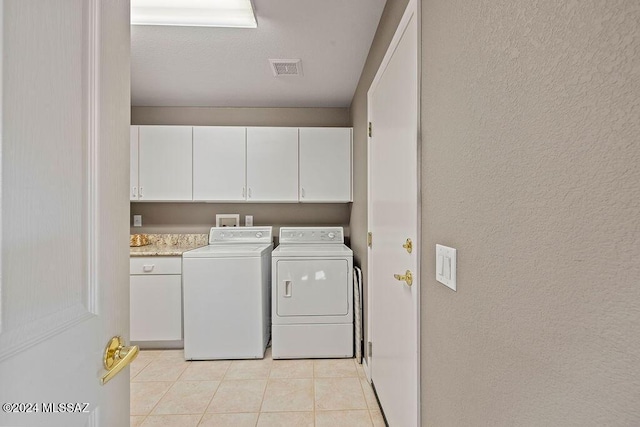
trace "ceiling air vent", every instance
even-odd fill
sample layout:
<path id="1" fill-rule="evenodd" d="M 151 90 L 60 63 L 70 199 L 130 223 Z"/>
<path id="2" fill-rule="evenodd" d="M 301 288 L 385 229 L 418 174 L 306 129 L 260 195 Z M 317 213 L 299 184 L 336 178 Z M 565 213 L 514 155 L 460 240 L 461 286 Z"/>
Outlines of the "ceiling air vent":
<path id="1" fill-rule="evenodd" d="M 300 59 L 269 59 L 274 76 L 302 76 L 302 65 Z"/>

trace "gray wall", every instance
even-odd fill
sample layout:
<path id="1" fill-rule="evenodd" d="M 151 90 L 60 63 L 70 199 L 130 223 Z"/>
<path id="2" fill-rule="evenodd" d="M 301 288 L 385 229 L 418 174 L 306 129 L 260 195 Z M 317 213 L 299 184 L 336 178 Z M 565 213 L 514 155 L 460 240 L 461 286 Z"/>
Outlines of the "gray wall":
<path id="1" fill-rule="evenodd" d="M 640 10 L 637 1 L 514 1 L 422 0 L 422 101 L 423 163 L 422 352 L 423 426 L 625 426 L 640 425 Z M 458 248 L 458 293 L 453 292 L 434 281 L 434 249 L 436 242 Z M 353 237 L 362 235 L 354 225 Z"/>
<path id="2" fill-rule="evenodd" d="M 351 204 L 347 203 L 339 204 L 271 204 L 249 203 L 230 204 L 204 203 L 131 203 L 131 214 L 143 214 L 143 228 L 131 227 L 131 233 L 167 233 L 208 232 L 209 227 L 215 224 L 215 213 L 238 213 L 242 215 L 242 224 L 246 214 L 254 215 L 254 225 L 275 225 L 277 230 L 280 225 L 300 226 L 331 225 L 345 226 L 348 233 Z M 350 127 L 349 108 L 227 108 L 205 107 L 131 107 L 131 123 L 135 125 L 198 125 L 241 126 L 299 126 Z"/>
<path id="3" fill-rule="evenodd" d="M 372 44 L 351 105 L 351 125 L 353 129 L 354 169 L 353 175 L 354 181 L 354 195 L 350 219 L 351 241 L 351 246 L 354 251 L 354 260 L 357 265 L 361 266 L 363 274 L 363 296 L 365 303 L 367 299 L 367 160 L 367 130 L 368 126 L 367 113 L 367 92 L 380 65 L 406 7 L 408 0 L 387 0 L 385 7 Z M 365 304 L 362 324 L 367 325 L 368 311 Z M 365 329 L 365 343 L 368 338 L 368 331 Z"/>

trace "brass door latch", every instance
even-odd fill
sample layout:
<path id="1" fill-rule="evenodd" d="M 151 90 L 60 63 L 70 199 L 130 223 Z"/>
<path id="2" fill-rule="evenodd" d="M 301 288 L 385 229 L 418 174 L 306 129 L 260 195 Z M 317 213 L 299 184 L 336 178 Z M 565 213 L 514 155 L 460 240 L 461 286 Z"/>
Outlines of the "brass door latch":
<path id="1" fill-rule="evenodd" d="M 413 282 L 413 278 L 412 273 L 410 270 L 406 270 L 405 275 L 395 274 L 394 273 L 394 278 L 399 281 L 403 281 L 409 286 L 411 286 Z"/>

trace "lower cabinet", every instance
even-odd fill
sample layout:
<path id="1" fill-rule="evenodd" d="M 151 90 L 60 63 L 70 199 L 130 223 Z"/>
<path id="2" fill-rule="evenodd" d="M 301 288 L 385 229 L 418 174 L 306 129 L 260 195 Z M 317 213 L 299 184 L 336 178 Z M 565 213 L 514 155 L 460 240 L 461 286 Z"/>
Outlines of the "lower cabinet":
<path id="1" fill-rule="evenodd" d="M 164 342 L 174 342 L 182 340 L 182 300 L 181 277 L 181 257 L 131 257 L 130 262 L 130 340 L 144 345 L 146 341 L 152 346 L 159 346 Z"/>

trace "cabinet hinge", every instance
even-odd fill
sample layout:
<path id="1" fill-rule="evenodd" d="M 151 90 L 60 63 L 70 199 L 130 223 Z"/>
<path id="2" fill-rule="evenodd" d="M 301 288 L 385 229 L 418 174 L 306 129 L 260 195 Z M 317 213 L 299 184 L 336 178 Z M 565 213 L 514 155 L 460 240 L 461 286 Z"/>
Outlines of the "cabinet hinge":
<path id="1" fill-rule="evenodd" d="M 368 122 L 368 135 L 371 139 L 372 135 L 372 123 L 370 122 Z"/>
<path id="2" fill-rule="evenodd" d="M 372 246 L 372 232 L 368 232 L 367 235 L 367 245 L 370 249 Z"/>
<path id="3" fill-rule="evenodd" d="M 368 342 L 367 355 L 369 358 L 372 357 L 372 342 L 370 341 Z"/>

